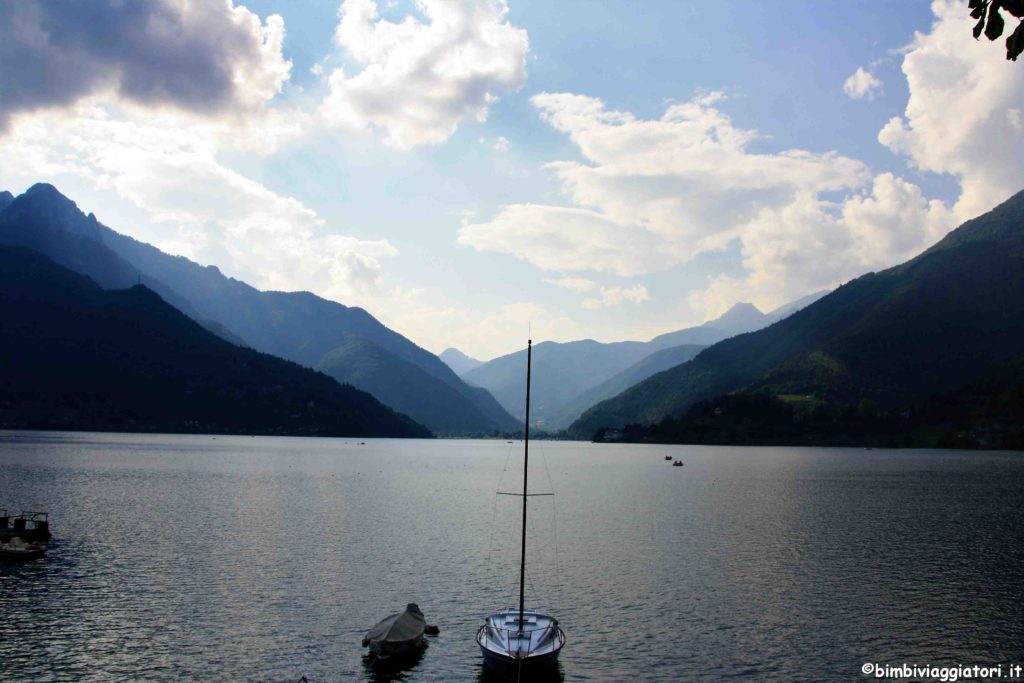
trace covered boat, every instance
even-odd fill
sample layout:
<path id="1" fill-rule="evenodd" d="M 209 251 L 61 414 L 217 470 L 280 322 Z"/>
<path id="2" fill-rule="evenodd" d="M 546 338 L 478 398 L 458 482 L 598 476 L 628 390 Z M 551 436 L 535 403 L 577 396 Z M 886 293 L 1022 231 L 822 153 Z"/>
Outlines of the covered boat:
<path id="1" fill-rule="evenodd" d="M 381 658 L 395 657 L 414 654 L 427 645 L 424 635 L 426 625 L 425 617 L 416 603 L 409 603 L 404 611 L 390 615 L 378 623 L 368 631 L 362 641 L 363 647 L 368 647 L 371 654 Z"/>

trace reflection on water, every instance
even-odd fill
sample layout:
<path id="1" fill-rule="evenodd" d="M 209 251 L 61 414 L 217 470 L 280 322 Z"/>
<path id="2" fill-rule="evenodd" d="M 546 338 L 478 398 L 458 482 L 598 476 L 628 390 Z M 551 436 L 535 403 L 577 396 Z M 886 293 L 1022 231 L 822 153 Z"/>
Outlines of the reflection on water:
<path id="1" fill-rule="evenodd" d="M 415 678 L 415 674 L 427 648 L 425 647 L 413 652 L 406 656 L 381 659 L 372 655 L 364 655 L 362 658 L 367 680 L 377 683 L 389 683 L 393 681 L 402 681 Z"/>
<path id="2" fill-rule="evenodd" d="M 367 441 L 146 435 L 0 433 L 0 507 L 49 510 L 55 537 L 45 561 L 0 566 L 0 678 L 7 680 L 145 680 L 344 681 L 490 681 L 473 636 L 486 615 L 515 603 L 518 572 L 519 500 L 494 495 L 500 481 L 516 481 L 521 444 L 487 441 Z M 863 663 L 991 664 L 1024 660 L 1024 604 L 1018 593 L 1024 574 L 1024 458 L 1019 454 L 824 449 L 656 447 L 537 442 L 531 488 L 558 495 L 531 499 L 527 604 L 555 614 L 568 635 L 556 680 L 854 680 Z M 367 669 L 359 639 L 380 617 L 413 601 L 443 630 L 418 661 L 394 673 Z M 663 458 L 667 452 L 687 466 L 673 469 Z"/>
<path id="3" fill-rule="evenodd" d="M 543 672 L 533 672 L 529 677 L 523 676 L 518 679 L 522 683 L 562 683 L 565 679 L 564 669 L 561 662 L 558 662 L 557 667 L 549 671 Z M 476 681 L 479 683 L 509 683 L 509 678 L 503 677 L 485 665 L 484 665 L 481 659 L 479 666 L 479 671 Z M 598 681 L 601 677 L 599 673 L 595 676 Z M 595 677 L 593 673 L 587 677 Z M 510 679 L 514 682 L 517 679 Z"/>

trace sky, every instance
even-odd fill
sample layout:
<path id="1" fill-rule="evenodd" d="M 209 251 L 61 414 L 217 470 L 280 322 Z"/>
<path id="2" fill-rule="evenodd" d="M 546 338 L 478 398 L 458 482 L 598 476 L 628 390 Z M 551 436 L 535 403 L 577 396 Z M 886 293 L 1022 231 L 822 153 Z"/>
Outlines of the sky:
<path id="1" fill-rule="evenodd" d="M 912 257 L 958 225 L 1024 189 L 1024 65 L 1007 62 L 1001 42 L 973 41 L 966 2 L 722 1 L 718 2 L 547 0 L 142 1 L 47 2 L 23 0 L 0 12 L 0 188 L 18 194 L 36 182 L 50 182 L 107 226 L 265 289 L 307 290 L 368 312 L 435 354 L 450 346 L 484 360 L 521 348 L 529 329 L 535 341 L 646 339 L 716 317 L 739 301 L 767 310 Z"/>

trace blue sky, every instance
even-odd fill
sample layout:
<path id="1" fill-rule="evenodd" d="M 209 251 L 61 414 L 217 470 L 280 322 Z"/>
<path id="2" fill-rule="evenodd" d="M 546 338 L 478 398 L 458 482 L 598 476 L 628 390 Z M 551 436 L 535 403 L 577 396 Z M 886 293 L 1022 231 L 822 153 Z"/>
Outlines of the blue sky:
<path id="1" fill-rule="evenodd" d="M 536 339 L 644 339 L 714 317 L 739 300 L 767 309 L 905 259 L 1024 186 L 1021 102 L 1023 68 L 1003 60 L 1001 46 L 972 40 L 964 2 L 632 2 L 479 0 L 259 2 L 148 3 L 128 13 L 120 3 L 95 3 L 71 17 L 52 5 L 25 2 L 0 26 L 0 185 L 17 193 L 38 180 L 50 181 L 110 226 L 265 288 L 309 290 L 368 311 L 433 352 L 451 345 L 485 359 L 519 348 L 530 323 Z"/>

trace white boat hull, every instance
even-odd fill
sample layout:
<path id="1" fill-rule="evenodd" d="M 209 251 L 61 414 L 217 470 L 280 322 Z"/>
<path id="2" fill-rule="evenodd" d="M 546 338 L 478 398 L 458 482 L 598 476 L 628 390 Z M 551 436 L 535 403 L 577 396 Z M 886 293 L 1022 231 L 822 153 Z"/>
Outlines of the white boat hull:
<path id="1" fill-rule="evenodd" d="M 477 633 L 477 640 L 487 666 L 499 674 L 516 679 L 523 674 L 535 675 L 542 672 L 554 670 L 561 650 L 565 643 L 565 636 L 556 619 L 548 615 L 532 610 L 524 610 L 524 623 L 519 625 L 519 610 L 511 609 L 491 615 Z"/>

